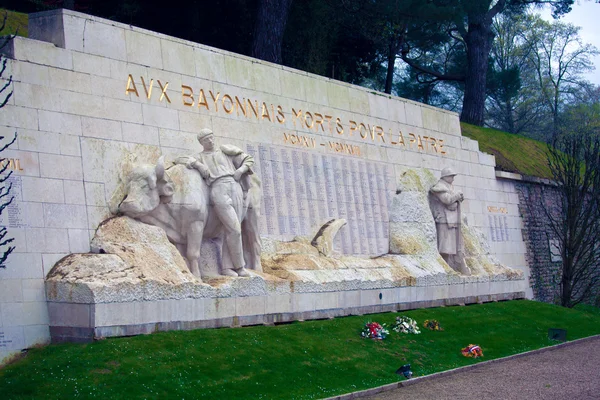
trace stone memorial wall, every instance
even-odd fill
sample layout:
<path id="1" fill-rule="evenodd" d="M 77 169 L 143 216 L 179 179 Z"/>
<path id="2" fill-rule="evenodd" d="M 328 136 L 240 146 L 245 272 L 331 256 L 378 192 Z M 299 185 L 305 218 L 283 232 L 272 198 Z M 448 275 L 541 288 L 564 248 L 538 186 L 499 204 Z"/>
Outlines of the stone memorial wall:
<path id="1" fill-rule="evenodd" d="M 333 272 L 294 271 L 298 284 L 292 285 L 258 274 L 248 280 L 247 287 L 235 280 L 229 289 L 206 284 L 184 299 L 151 297 L 134 301 L 109 296 L 97 304 L 80 293 L 47 292 L 44 281 L 56 262 L 73 253 L 86 253 L 100 223 L 111 216 L 111 198 L 123 180 L 126 163 L 156 163 L 162 154 L 168 158 L 201 152 L 195 135 L 203 128 L 210 128 L 221 142 L 237 146 L 256 158 L 255 170 L 263 185 L 258 229 L 265 243 L 290 241 L 298 237 L 312 238 L 329 219 L 346 220 L 333 242 L 334 250 L 359 262 L 390 253 L 391 211 L 400 181 L 409 170 L 428 170 L 437 178 L 445 166 L 458 172 L 454 185 L 465 194 L 461 212 L 471 226 L 484 233 L 492 255 L 505 265 L 528 273 L 515 185 L 510 179 L 496 179 L 494 157 L 479 151 L 477 142 L 462 136 L 457 114 L 299 71 L 72 11 L 58 10 L 29 15 L 29 38 L 16 37 L 5 50 L 15 93 L 0 113 L 0 135 L 10 138 L 15 131 L 19 140 L 3 155 L 10 160 L 15 201 L 1 218 L 17 246 L 5 269 L 0 269 L 0 361 L 32 345 L 49 342 L 52 330 L 78 329 L 86 335 L 106 336 L 149 332 L 160 324 L 166 329 L 233 325 L 246 317 L 248 323 L 270 322 L 261 316 L 278 315 L 284 320 L 327 316 L 326 310 L 337 310 L 335 315 L 393 309 L 400 304 L 443 305 L 444 299 L 473 300 L 520 297 L 529 287 L 523 278 L 512 280 L 452 277 L 443 281 L 411 261 L 404 287 L 382 272 L 374 279 L 370 268 L 349 268 L 348 276 L 367 278 L 332 278 Z M 316 285 L 327 274 L 326 286 Z M 203 257 L 209 258 L 209 249 L 203 248 Z M 73 303 L 60 303 L 68 297 Z"/>

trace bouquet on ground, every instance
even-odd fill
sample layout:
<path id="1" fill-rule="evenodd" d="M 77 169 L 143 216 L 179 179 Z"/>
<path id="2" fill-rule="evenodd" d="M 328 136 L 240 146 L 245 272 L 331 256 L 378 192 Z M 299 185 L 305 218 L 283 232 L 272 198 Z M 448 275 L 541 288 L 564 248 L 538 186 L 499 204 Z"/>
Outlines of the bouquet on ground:
<path id="1" fill-rule="evenodd" d="M 392 329 L 399 333 L 405 333 L 420 334 L 420 330 L 417 323 L 414 319 L 404 316 L 396 317 L 396 322 Z"/>
<path id="2" fill-rule="evenodd" d="M 426 328 L 430 330 L 439 331 L 443 331 L 443 328 L 442 328 L 437 320 L 426 320 L 423 326 Z"/>
<path id="3" fill-rule="evenodd" d="M 379 340 L 385 339 L 388 334 L 389 334 L 389 330 L 386 328 L 386 324 L 380 324 L 376 322 L 367 322 L 361 331 L 361 335 L 363 338 L 367 338 Z"/>
<path id="4" fill-rule="evenodd" d="M 462 355 L 466 357 L 473 357 L 471 358 L 483 357 L 483 353 L 481 348 L 477 345 L 471 344 L 470 345 L 466 347 L 461 350 Z"/>

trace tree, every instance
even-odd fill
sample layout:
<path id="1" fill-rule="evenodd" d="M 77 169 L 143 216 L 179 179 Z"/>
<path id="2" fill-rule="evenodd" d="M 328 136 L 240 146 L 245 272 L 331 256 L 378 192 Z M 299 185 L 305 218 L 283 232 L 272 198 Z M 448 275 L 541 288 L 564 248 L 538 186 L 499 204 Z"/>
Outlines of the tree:
<path id="1" fill-rule="evenodd" d="M 292 0 L 259 0 L 252 47 L 252 57 L 279 64 L 282 64 L 282 45 L 285 29 Z"/>
<path id="2" fill-rule="evenodd" d="M 592 57 L 598 54 L 598 50 L 592 45 L 583 43 L 579 35 L 580 28 L 570 24 L 566 24 L 558 21 L 548 22 L 537 18 L 525 38 L 530 48 L 529 59 L 537 77 L 538 89 L 541 96 L 541 100 L 550 111 L 552 120 L 552 132 L 557 129 L 560 112 L 566 103 L 577 95 L 579 89 L 586 84 L 580 75 L 593 69 Z"/>
<path id="3" fill-rule="evenodd" d="M 557 1 L 549 0 L 432 0 L 432 2 L 446 8 L 449 21 L 454 25 L 447 31 L 448 39 L 458 41 L 464 46 L 466 63 L 465 68 L 459 75 L 448 75 L 419 63 L 410 57 L 410 47 L 404 47 L 401 52 L 403 60 L 410 65 L 439 79 L 450 80 L 456 80 L 464 82 L 464 95 L 461 116 L 461 121 L 481 126 L 484 121 L 488 64 L 490 52 L 494 35 L 492 28 L 493 18 L 504 12 L 509 11 L 515 13 L 524 11 L 529 4 L 552 4 L 555 15 L 560 15 L 570 11 L 573 0 L 561 0 Z"/>
<path id="4" fill-rule="evenodd" d="M 8 181 L 13 171 L 7 171 L 9 168 L 9 161 L 5 158 L 0 156 L 0 216 L 11 203 L 15 197 L 11 195 L 12 183 Z M 0 78 L 4 81 L 0 90 L 0 108 L 3 108 L 8 102 L 12 95 L 11 84 L 12 86 L 12 75 L 7 79 L 3 77 L 6 71 L 8 59 L 0 53 Z M 14 238 L 7 238 L 8 232 L 6 226 L 0 226 L 0 268 L 6 268 L 6 262 L 10 254 L 15 250 L 15 246 L 10 245 L 14 240 Z M 16 141 L 16 132 L 12 139 L 0 146 L 0 154 Z M 0 49 L 4 48 L 14 36 L 9 35 L 0 40 Z M 4 29 L 6 25 L 8 15 L 5 13 L 4 18 L 0 27 L 0 32 Z M 4 141 L 5 137 L 0 135 L 0 144 Z"/>
<path id="5" fill-rule="evenodd" d="M 563 306 L 572 307 L 585 300 L 600 287 L 600 248 L 597 244 L 600 240 L 600 103 L 591 106 L 585 105 L 578 106 L 568 111 L 561 123 L 552 143 L 548 148 L 547 158 L 560 200 L 557 213 L 553 213 L 549 207 L 543 208 L 552 232 L 558 241 L 558 246 L 562 259 L 560 282 L 560 301 Z"/>
<path id="6" fill-rule="evenodd" d="M 539 91 L 535 72 L 530 62 L 529 55 L 531 48 L 523 36 L 529 31 L 535 17 L 531 15 L 512 15 L 504 14 L 496 17 L 493 24 L 495 39 L 492 44 L 487 81 L 486 125 L 508 132 L 516 134 L 535 131 L 542 121 L 545 114 L 545 108 L 539 98 Z"/>

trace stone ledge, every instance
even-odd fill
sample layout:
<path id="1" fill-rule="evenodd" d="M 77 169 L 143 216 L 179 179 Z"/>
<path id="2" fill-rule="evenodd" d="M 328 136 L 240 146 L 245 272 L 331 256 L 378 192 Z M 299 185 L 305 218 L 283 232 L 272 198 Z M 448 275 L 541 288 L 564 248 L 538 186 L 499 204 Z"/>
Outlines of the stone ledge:
<path id="1" fill-rule="evenodd" d="M 110 337 L 132 336 L 172 330 L 185 330 L 262 325 L 271 325 L 296 321 L 330 319 L 338 317 L 402 311 L 421 308 L 428 308 L 482 303 L 487 302 L 512 300 L 525 298 L 525 292 L 510 292 L 498 294 L 460 297 L 446 299 L 417 301 L 377 305 L 298 312 L 276 313 L 245 316 L 237 316 L 191 321 L 163 321 L 139 324 L 96 326 L 90 319 L 90 326 L 55 326 L 51 320 L 50 332 L 52 343 L 71 342 L 83 343 Z M 62 303 L 66 307 L 70 307 L 71 303 Z M 59 307 L 61 303 L 54 303 L 54 307 Z"/>

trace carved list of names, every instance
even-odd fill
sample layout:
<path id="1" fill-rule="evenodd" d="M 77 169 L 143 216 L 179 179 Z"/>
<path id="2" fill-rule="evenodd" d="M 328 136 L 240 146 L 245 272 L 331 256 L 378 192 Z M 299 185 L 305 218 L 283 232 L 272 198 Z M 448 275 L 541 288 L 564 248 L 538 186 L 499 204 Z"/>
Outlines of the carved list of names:
<path id="1" fill-rule="evenodd" d="M 388 196 L 394 191 L 391 186 L 393 171 L 391 166 L 348 156 L 342 156 L 280 146 L 260 144 L 254 145 L 249 144 L 246 151 L 255 158 L 255 170 L 261 178 L 263 195 L 261 207 L 260 230 L 263 235 L 270 236 L 283 240 L 290 240 L 295 236 L 311 236 L 327 221 L 334 218 L 344 218 L 348 224 L 341 229 L 335 239 L 335 249 L 345 254 L 372 255 L 387 253 L 389 244 Z"/>

